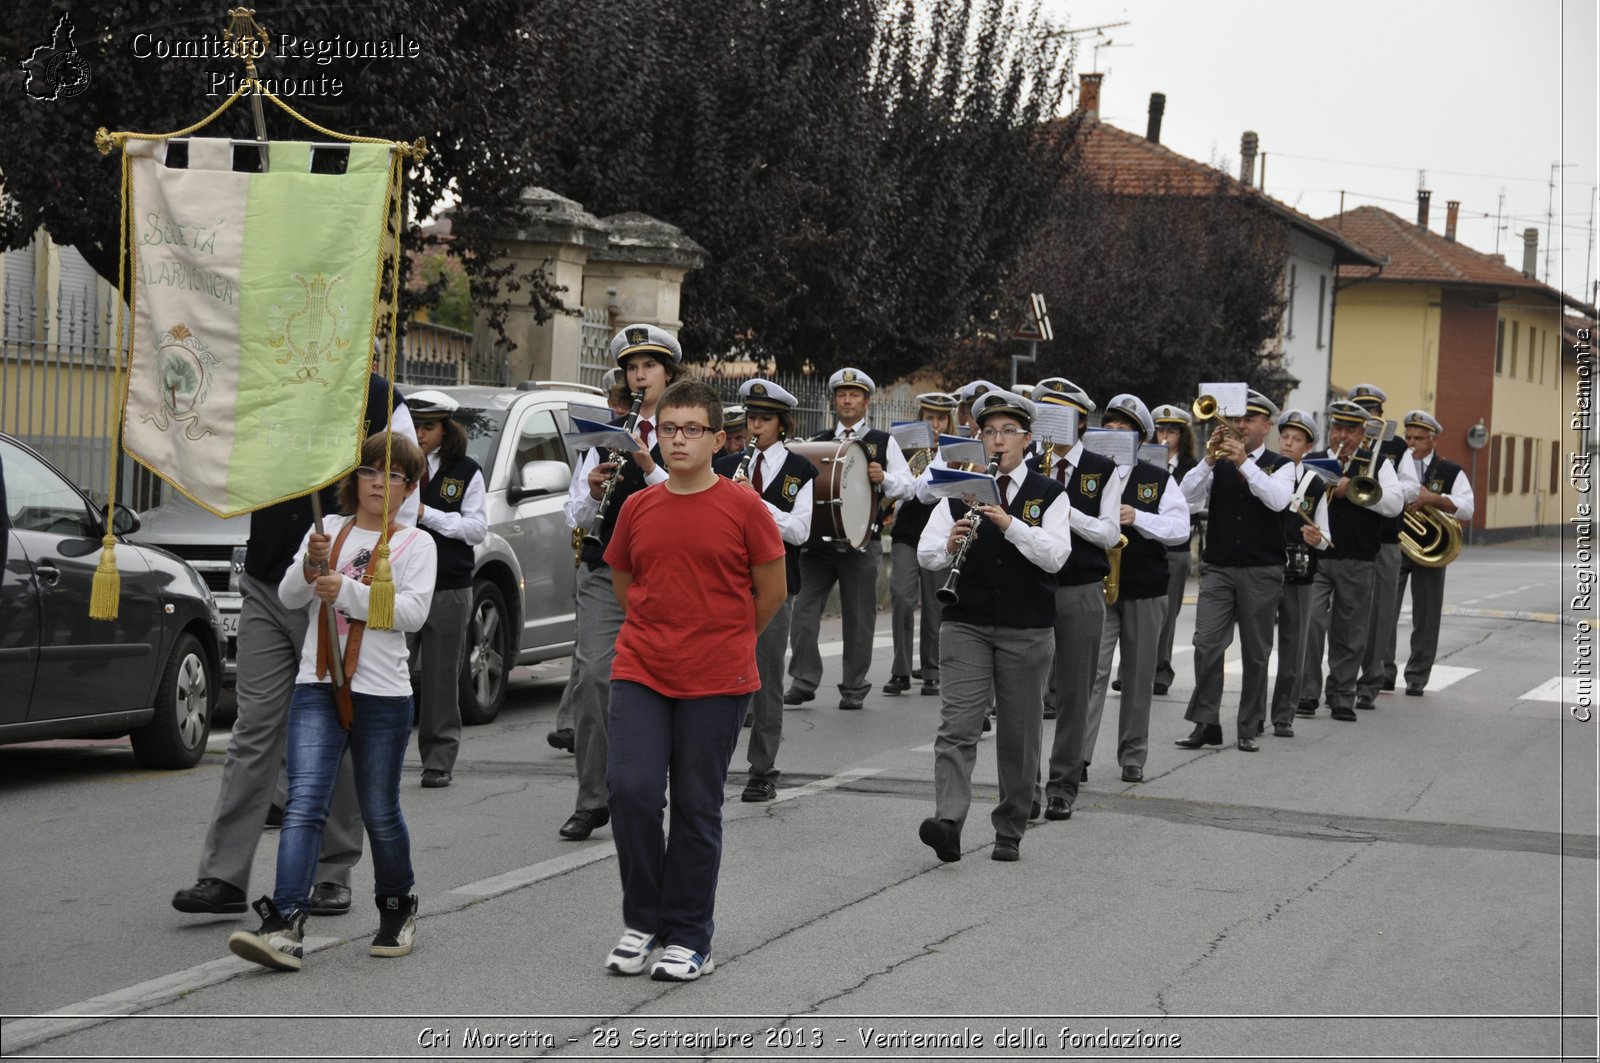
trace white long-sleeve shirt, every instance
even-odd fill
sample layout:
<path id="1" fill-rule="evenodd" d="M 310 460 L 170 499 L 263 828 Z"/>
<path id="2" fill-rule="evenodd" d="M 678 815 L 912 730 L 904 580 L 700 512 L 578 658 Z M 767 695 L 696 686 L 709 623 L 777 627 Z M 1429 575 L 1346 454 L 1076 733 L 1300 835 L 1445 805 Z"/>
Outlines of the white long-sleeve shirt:
<path id="1" fill-rule="evenodd" d="M 1135 508 L 1135 516 L 1131 527 L 1146 538 L 1161 542 L 1168 546 L 1179 546 L 1188 543 L 1192 533 L 1187 499 L 1183 494 L 1177 480 L 1170 475 L 1161 496 L 1158 512 L 1152 513 Z"/>
<path id="2" fill-rule="evenodd" d="M 810 536 L 813 507 L 813 481 L 806 481 L 799 488 L 794 498 L 792 511 L 785 512 L 763 499 L 767 509 L 776 522 L 784 543 L 803 546 Z M 757 471 L 757 460 L 761 462 L 760 469 L 763 491 L 771 485 L 774 477 L 780 475 L 789 452 L 782 440 L 774 443 L 752 459 L 750 473 L 753 480 Z"/>
<path id="3" fill-rule="evenodd" d="M 351 687 L 353 692 L 383 696 L 405 696 L 411 693 L 405 632 L 419 631 L 427 620 L 435 586 L 437 558 L 434 541 L 427 533 L 414 527 L 401 528 L 390 542 L 389 558 L 395 593 L 393 630 L 365 630 Z M 340 547 L 336 568 L 344 577 L 334 604 L 342 646 L 348 638 L 350 620 L 367 621 L 371 587 L 360 582 L 379 540 L 379 532 L 353 528 Z M 304 562 L 311 532 L 307 532 L 277 591 L 285 607 L 309 609 L 311 621 L 303 644 L 296 684 L 329 683 L 332 678 L 316 674 L 320 600 L 314 597 L 314 583 L 307 581 Z M 335 542 L 343 526 L 355 518 L 335 514 L 325 520 L 325 533 Z"/>
<path id="4" fill-rule="evenodd" d="M 1369 508 L 1378 516 L 1387 518 L 1398 516 L 1407 502 L 1400 476 L 1389 461 L 1380 461 L 1377 466 L 1376 477 L 1382 490 L 1382 496 L 1378 503 Z M 1331 490 L 1334 485 L 1330 483 L 1319 501 L 1316 520 L 1319 528 L 1325 537 L 1331 537 L 1329 507 L 1333 498 Z"/>
<path id="5" fill-rule="evenodd" d="M 1293 492 L 1293 463 L 1284 462 L 1270 474 L 1261 468 L 1257 462 L 1266 449 L 1264 443 L 1251 452 L 1250 457 L 1239 470 L 1252 494 L 1270 509 L 1279 512 L 1287 508 Z M 1214 477 L 1213 464 L 1202 460 L 1186 474 L 1181 482 L 1182 490 L 1195 510 L 1207 508 Z"/>
<path id="6" fill-rule="evenodd" d="M 1453 515 L 1461 522 L 1470 521 L 1475 511 L 1475 497 L 1470 480 L 1465 471 L 1457 472 L 1453 483 L 1444 485 L 1446 490 L 1438 492 L 1451 500 L 1457 508 Z M 1414 470 L 1420 470 L 1417 474 L 1419 492 L 1414 493 L 1408 501 L 1414 501 L 1424 484 L 1426 468 L 1433 462 L 1435 455 L 1431 450 L 1425 457 L 1419 460 L 1409 454 L 1401 459 L 1402 464 L 1411 463 Z"/>
<path id="7" fill-rule="evenodd" d="M 1055 573 L 1065 565 L 1071 551 L 1070 517 L 1073 511 L 1068 498 L 1062 492 L 1046 509 L 1038 526 L 1032 526 L 1014 516 L 1003 534 L 1006 540 L 1017 548 L 1028 561 L 1046 572 Z M 947 549 L 947 541 L 956 520 L 948 504 L 939 504 L 933 509 L 918 543 L 918 561 L 923 568 L 936 571 L 950 567 L 955 558 Z"/>
<path id="8" fill-rule="evenodd" d="M 1115 547 L 1122 535 L 1120 520 L 1121 501 L 1128 474 L 1128 467 L 1117 466 L 1108 476 L 1106 483 L 1102 486 L 1098 513 L 1092 513 L 1075 507 L 1071 508 L 1070 520 L 1071 530 L 1091 544 L 1107 549 Z M 1053 455 L 1050 478 L 1061 482 L 1060 469 L 1065 467 L 1067 483 L 1080 466 L 1084 449 L 1079 441 L 1064 455 Z"/>
<path id="9" fill-rule="evenodd" d="M 568 497 L 562 508 L 569 528 L 588 529 L 599 514 L 599 500 L 592 497 L 588 483 L 589 473 L 609 456 L 609 452 L 600 448 L 591 448 L 580 458 L 578 469 L 570 483 Z M 657 463 L 653 472 L 645 476 L 646 487 L 664 482 L 670 477 L 663 464 Z M 653 418 L 641 417 L 635 432 L 642 437 L 646 426 L 651 430 L 650 445 L 655 443 Z M 620 460 L 630 462 L 634 461 L 630 455 L 624 454 Z"/>
<path id="10" fill-rule="evenodd" d="M 486 538 L 488 529 L 486 491 L 481 471 L 476 471 L 466 485 L 460 512 L 437 510 L 427 507 L 421 507 L 417 523 L 443 536 L 459 540 L 470 546 L 476 546 Z M 438 476 L 441 462 L 440 453 L 436 450 L 425 458 L 430 480 Z"/>

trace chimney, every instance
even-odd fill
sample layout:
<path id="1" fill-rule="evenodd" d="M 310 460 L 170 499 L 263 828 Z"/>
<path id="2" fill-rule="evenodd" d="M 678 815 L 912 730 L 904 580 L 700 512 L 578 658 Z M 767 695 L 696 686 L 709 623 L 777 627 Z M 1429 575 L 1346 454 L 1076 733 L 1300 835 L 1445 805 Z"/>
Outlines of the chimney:
<path id="1" fill-rule="evenodd" d="M 1447 241 L 1455 242 L 1459 207 L 1461 203 L 1457 200 L 1448 200 L 1447 205 L 1447 217 L 1444 237 Z"/>
<path id="2" fill-rule="evenodd" d="M 1431 198 L 1431 191 L 1423 189 L 1418 191 L 1417 226 L 1427 230 L 1429 223 L 1429 206 Z"/>
<path id="3" fill-rule="evenodd" d="M 1246 131 L 1241 137 L 1240 160 L 1240 170 L 1239 181 L 1248 186 L 1253 186 L 1255 182 L 1255 164 L 1258 147 L 1258 135 L 1252 131 Z"/>
<path id="4" fill-rule="evenodd" d="M 1147 138 L 1150 142 L 1159 144 L 1161 127 L 1166 99 L 1164 93 L 1156 92 L 1150 96 L 1147 130 Z"/>
<path id="5" fill-rule="evenodd" d="M 1537 271 L 1538 243 L 1538 228 L 1530 227 L 1523 232 L 1524 250 L 1522 272 L 1524 276 L 1530 279 L 1535 279 Z"/>
<path id="6" fill-rule="evenodd" d="M 1104 76 L 1100 73 L 1083 73 L 1080 79 L 1080 90 L 1079 109 L 1089 121 L 1098 121 L 1100 112 L 1100 99 L 1101 83 Z"/>

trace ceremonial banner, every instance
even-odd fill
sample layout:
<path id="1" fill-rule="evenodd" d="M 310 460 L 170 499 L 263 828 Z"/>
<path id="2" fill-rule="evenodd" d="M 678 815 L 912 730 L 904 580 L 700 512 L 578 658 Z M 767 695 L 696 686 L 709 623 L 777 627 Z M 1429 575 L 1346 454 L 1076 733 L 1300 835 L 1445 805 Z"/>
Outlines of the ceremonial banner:
<path id="1" fill-rule="evenodd" d="M 351 143 L 345 174 L 310 173 L 311 144 L 285 141 L 270 144 L 268 173 L 233 172 L 228 139 L 189 138 L 187 169 L 168 167 L 169 140 L 129 139 L 123 148 L 131 161 L 131 216 L 126 236 L 134 323 L 123 423 L 125 448 L 134 458 L 207 510 L 224 517 L 242 514 L 331 484 L 355 466 L 367 426 L 363 424 L 392 177 L 390 144 Z"/>

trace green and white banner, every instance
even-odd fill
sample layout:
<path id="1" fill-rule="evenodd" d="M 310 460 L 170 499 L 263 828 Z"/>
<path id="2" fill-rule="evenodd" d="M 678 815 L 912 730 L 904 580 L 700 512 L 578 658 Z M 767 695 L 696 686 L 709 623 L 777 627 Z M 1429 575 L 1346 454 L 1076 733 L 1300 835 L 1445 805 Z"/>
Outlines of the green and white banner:
<path id="1" fill-rule="evenodd" d="M 390 184 L 390 144 L 351 144 L 345 174 L 310 174 L 310 143 L 273 142 L 268 173 L 234 173 L 229 140 L 191 137 L 186 170 L 167 166 L 168 141 L 128 140 L 132 177 L 129 242 L 134 324 L 124 419 L 124 446 L 133 457 L 206 509 L 225 518 L 308 493 L 345 475 L 358 460 L 370 367 Z"/>

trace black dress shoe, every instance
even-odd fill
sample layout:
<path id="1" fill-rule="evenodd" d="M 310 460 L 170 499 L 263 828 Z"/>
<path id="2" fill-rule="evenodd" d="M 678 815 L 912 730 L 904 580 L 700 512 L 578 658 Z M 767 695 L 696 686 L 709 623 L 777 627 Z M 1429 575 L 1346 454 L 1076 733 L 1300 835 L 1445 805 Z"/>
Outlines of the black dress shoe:
<path id="1" fill-rule="evenodd" d="M 1314 716 L 1319 705 L 1319 701 L 1315 699 L 1303 699 L 1298 702 L 1296 711 L 1296 715 L 1302 717 L 1310 717 Z"/>
<path id="2" fill-rule="evenodd" d="M 1236 743 L 1237 749 L 1243 752 L 1256 752 L 1259 748 L 1253 738 L 1240 736 Z"/>
<path id="3" fill-rule="evenodd" d="M 1127 765 L 1122 767 L 1122 781 L 1129 783 L 1143 783 L 1142 767 L 1131 765 Z"/>
<path id="4" fill-rule="evenodd" d="M 452 772 L 438 769 L 425 769 L 422 774 L 420 785 L 424 788 L 444 788 L 450 786 L 453 779 Z"/>
<path id="5" fill-rule="evenodd" d="M 1053 720 L 1057 718 L 1057 710 L 1052 707 L 1048 707 L 1043 710 L 1042 719 L 1047 720 Z"/>
<path id="6" fill-rule="evenodd" d="M 909 690 L 911 685 L 910 677 L 901 675 L 891 675 L 891 679 L 882 687 L 882 693 L 886 695 L 897 695 Z"/>
<path id="7" fill-rule="evenodd" d="M 934 850 L 937 857 L 943 862 L 955 862 L 960 860 L 962 855 L 960 847 L 960 831 L 952 821 L 930 817 L 921 822 L 918 838 Z"/>
<path id="8" fill-rule="evenodd" d="M 1344 722 L 1354 722 L 1357 718 L 1354 709 L 1348 706 L 1343 706 L 1331 708 L 1331 715 L 1334 720 Z"/>
<path id="9" fill-rule="evenodd" d="M 242 913 L 247 909 L 243 890 L 219 879 L 203 877 L 193 886 L 177 891 L 172 899 L 172 907 L 180 912 L 196 914 L 223 914 Z"/>
<path id="10" fill-rule="evenodd" d="M 1274 723 L 1274 733 L 1276 737 L 1286 737 L 1290 738 L 1294 737 L 1294 733 L 1292 725 L 1285 723 Z"/>
<path id="11" fill-rule="evenodd" d="M 1080 769 L 1080 782 L 1086 782 L 1088 779 L 1088 763 L 1084 763 Z"/>
<path id="12" fill-rule="evenodd" d="M 265 829 L 281 829 L 284 818 L 284 807 L 274 803 L 269 809 L 265 822 Z"/>
<path id="13" fill-rule="evenodd" d="M 1209 745 L 1218 746 L 1222 745 L 1222 730 L 1219 724 L 1196 724 L 1194 729 L 1189 736 L 1174 743 L 1179 748 L 1194 749 Z"/>
<path id="14" fill-rule="evenodd" d="M 1041 807 L 1039 802 L 1036 800 L 1031 803 L 1029 817 L 1029 821 L 1037 820 L 1041 814 Z"/>
<path id="15" fill-rule="evenodd" d="M 1385 679 L 1381 685 L 1381 689 L 1386 692 L 1393 692 L 1396 688 L 1396 681 L 1393 679 Z"/>
<path id="16" fill-rule="evenodd" d="M 1112 680 L 1110 684 L 1112 690 L 1119 692 L 1122 690 L 1122 684 L 1120 678 Z"/>
<path id="17" fill-rule="evenodd" d="M 797 705 L 809 702 L 815 699 L 816 695 L 814 691 L 803 691 L 792 687 L 783 695 L 783 704 L 788 705 Z"/>
<path id="18" fill-rule="evenodd" d="M 748 782 L 741 795 L 741 801 L 749 803 L 773 801 L 776 796 L 776 788 L 773 782 L 764 778 L 751 778 Z"/>
<path id="19" fill-rule="evenodd" d="M 1072 808 L 1063 797 L 1055 796 L 1048 798 L 1045 813 L 1045 819 L 1053 821 L 1058 821 L 1070 819 L 1072 815 Z"/>
<path id="20" fill-rule="evenodd" d="M 1357 698 L 1355 705 L 1355 709 L 1370 711 L 1375 709 L 1375 702 L 1369 698 Z"/>
<path id="21" fill-rule="evenodd" d="M 1265 729 L 1265 719 L 1258 721 L 1255 728 L 1255 734 L 1258 736 L 1264 733 Z"/>
<path id="22" fill-rule="evenodd" d="M 940 684 L 937 678 L 931 679 L 924 679 L 919 693 L 924 696 L 938 696 L 940 693 Z"/>
<path id="23" fill-rule="evenodd" d="M 864 708 L 864 699 L 858 696 L 848 695 L 843 695 L 838 705 L 839 710 L 860 710 Z"/>
<path id="24" fill-rule="evenodd" d="M 991 854 L 991 860 L 1006 862 L 1017 862 L 1020 858 L 1019 839 L 1014 838 L 997 836 Z"/>
<path id="25" fill-rule="evenodd" d="M 1405 696 L 1422 697 L 1425 689 L 1420 686 L 1416 686 L 1408 685 L 1405 690 Z"/>
<path id="26" fill-rule="evenodd" d="M 1164 696 L 1168 693 L 1169 685 L 1161 683 L 1155 683 L 1153 687 L 1153 694 L 1156 696 Z"/>
<path id="27" fill-rule="evenodd" d="M 922 669 L 914 669 L 911 673 L 911 678 L 916 679 L 924 679 L 924 673 Z"/>
<path id="28" fill-rule="evenodd" d="M 992 718 L 990 715 L 986 714 L 983 719 L 982 724 L 982 733 L 989 733 L 992 729 Z"/>
<path id="29" fill-rule="evenodd" d="M 574 730 L 570 728 L 559 728 L 547 733 L 547 742 L 551 747 L 569 752 L 575 752 L 575 743 Z"/>
<path id="30" fill-rule="evenodd" d="M 352 901 L 352 892 L 348 886 L 330 882 L 323 882 L 315 885 L 310 895 L 308 908 L 309 914 L 318 916 L 341 915 L 350 912 Z"/>
<path id="31" fill-rule="evenodd" d="M 595 809 L 578 809 L 559 829 L 560 836 L 570 840 L 583 840 L 588 838 L 593 831 L 609 823 L 609 809 L 605 807 Z"/>

